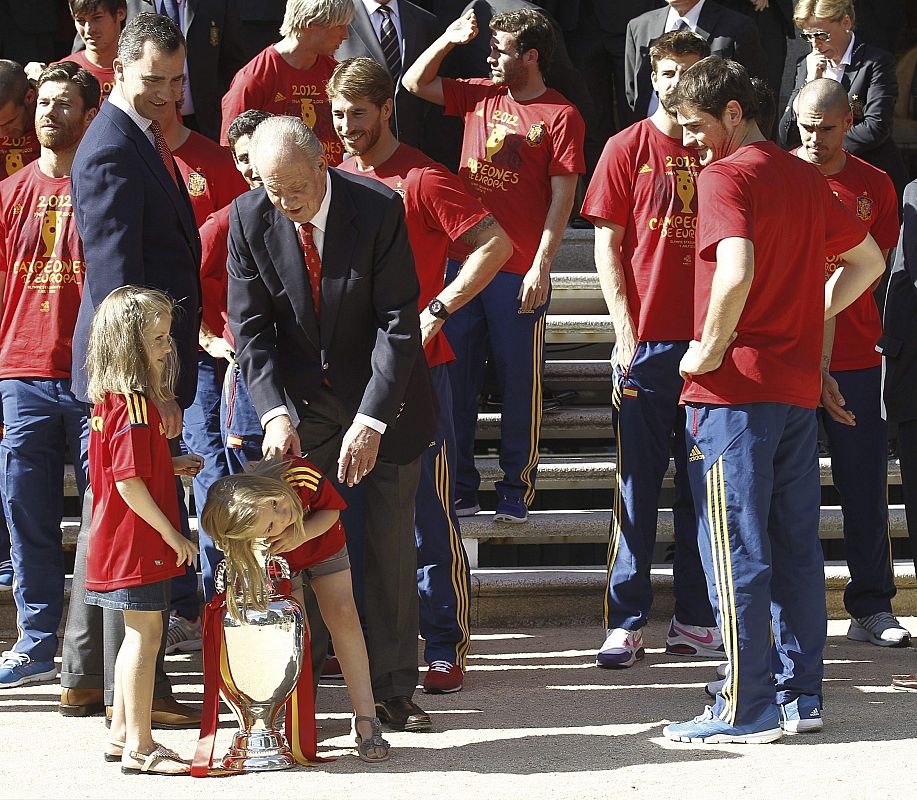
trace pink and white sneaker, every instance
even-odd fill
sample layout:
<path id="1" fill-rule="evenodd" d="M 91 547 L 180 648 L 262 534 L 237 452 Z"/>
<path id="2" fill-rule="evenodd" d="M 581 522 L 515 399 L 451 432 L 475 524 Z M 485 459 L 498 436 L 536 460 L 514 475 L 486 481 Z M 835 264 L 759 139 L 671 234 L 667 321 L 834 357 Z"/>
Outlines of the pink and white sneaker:
<path id="1" fill-rule="evenodd" d="M 666 641 L 666 653 L 673 655 L 707 658 L 724 658 L 724 648 L 721 635 L 717 627 L 707 627 L 681 624 L 673 615 Z"/>
<path id="2" fill-rule="evenodd" d="M 621 669 L 630 667 L 637 661 L 643 659 L 645 654 L 642 630 L 631 631 L 623 628 L 606 629 L 606 639 L 596 658 L 596 665 L 603 668 Z"/>

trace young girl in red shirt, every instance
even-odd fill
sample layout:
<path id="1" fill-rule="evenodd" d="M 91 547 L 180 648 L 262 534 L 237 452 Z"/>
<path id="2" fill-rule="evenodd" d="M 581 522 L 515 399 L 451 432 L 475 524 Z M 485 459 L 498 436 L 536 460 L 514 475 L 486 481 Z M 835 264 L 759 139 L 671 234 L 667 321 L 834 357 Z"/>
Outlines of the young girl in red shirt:
<path id="1" fill-rule="evenodd" d="M 199 549 L 181 534 L 175 475 L 195 475 L 202 465 L 202 459 L 194 454 L 172 458 L 158 407 L 174 402 L 175 356 L 171 342 L 172 303 L 166 295 L 154 290 L 128 286 L 114 290 L 98 307 L 91 326 L 87 360 L 88 392 L 94 403 L 90 427 L 89 466 L 93 496 L 92 519 L 87 559 L 86 603 L 124 612 L 125 634 L 115 665 L 111 740 L 105 754 L 107 761 L 120 761 L 123 774 L 187 774 L 190 766 L 173 752 L 155 742 L 150 728 L 155 665 L 163 628 L 163 613 L 168 607 L 168 585 L 171 578 L 184 572 L 185 564 L 191 564 Z"/>
<path id="2" fill-rule="evenodd" d="M 351 574 L 344 533 L 338 515 L 346 504 L 331 484 L 314 465 L 302 458 L 295 457 L 289 460 L 257 463 L 248 472 L 218 479 L 211 487 L 201 517 L 201 523 L 238 572 L 246 601 L 261 607 L 267 599 L 263 595 L 264 580 L 252 553 L 252 546 L 259 541 L 269 547 L 269 551 L 286 559 L 292 573 L 303 573 L 308 577 L 334 644 L 355 713 L 353 725 L 359 758 L 371 764 L 388 760 L 390 745 L 382 736 L 380 720 L 376 717 L 366 647 L 352 592 Z M 294 580 L 293 593 L 302 605 L 303 596 L 301 580 Z M 229 589 L 226 600 L 231 610 L 235 608 L 235 592 Z"/>

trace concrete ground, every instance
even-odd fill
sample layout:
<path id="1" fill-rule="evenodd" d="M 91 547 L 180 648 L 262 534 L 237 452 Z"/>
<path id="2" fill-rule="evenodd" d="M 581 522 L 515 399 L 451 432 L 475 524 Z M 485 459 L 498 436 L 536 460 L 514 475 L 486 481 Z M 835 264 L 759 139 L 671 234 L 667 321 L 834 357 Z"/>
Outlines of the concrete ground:
<path id="1" fill-rule="evenodd" d="M 341 684 L 324 683 L 319 695 L 319 738 L 322 754 L 341 757 L 320 767 L 220 779 L 162 778 L 121 776 L 118 766 L 101 760 L 106 731 L 100 718 L 66 719 L 57 714 L 58 683 L 31 684 L 0 693 L 0 797 L 133 798 L 261 797 L 280 798 L 408 797 L 453 798 L 608 798 L 625 794 L 629 798 L 803 798 L 807 800 L 855 798 L 917 798 L 914 775 L 917 746 L 917 694 L 894 692 L 889 684 L 892 673 L 917 672 L 917 649 L 884 649 L 845 640 L 846 621 L 831 622 L 826 658 L 825 732 L 785 738 L 771 745 L 702 746 L 669 743 L 660 736 L 663 724 L 700 714 L 706 701 L 702 685 L 714 677 L 713 662 L 664 656 L 665 623 L 656 621 L 647 629 L 647 660 L 626 671 L 605 671 L 593 666 L 594 652 L 602 637 L 595 628 L 481 629 L 475 637 L 464 691 L 456 695 L 415 697 L 433 719 L 434 733 L 386 733 L 394 748 L 391 761 L 374 767 L 353 756 L 346 691 Z M 177 697 L 192 704 L 201 702 L 201 665 L 199 653 L 168 658 Z M 197 738 L 196 731 L 163 731 L 158 740 L 189 758 Z M 216 753 L 224 752 L 234 727 L 229 714 L 222 716 Z M 901 620 L 917 634 L 917 617 Z"/>

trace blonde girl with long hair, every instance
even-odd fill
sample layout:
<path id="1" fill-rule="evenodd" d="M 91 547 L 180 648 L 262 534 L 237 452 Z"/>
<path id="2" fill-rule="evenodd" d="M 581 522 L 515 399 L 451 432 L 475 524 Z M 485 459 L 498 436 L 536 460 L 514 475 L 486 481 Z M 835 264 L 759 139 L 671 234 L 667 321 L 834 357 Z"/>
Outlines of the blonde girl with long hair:
<path id="1" fill-rule="evenodd" d="M 186 564 L 192 564 L 199 548 L 181 534 L 175 475 L 195 475 L 204 461 L 194 454 L 172 458 L 156 403 L 173 400 L 176 360 L 170 335 L 173 303 L 163 292 L 128 285 L 112 292 L 97 308 L 90 330 L 87 360 L 88 391 L 93 404 L 89 444 L 90 482 L 93 488 L 92 522 L 87 556 L 86 603 L 123 612 L 126 632 L 115 663 L 114 696 L 110 741 L 104 757 L 109 761 L 120 761 L 122 774 L 186 775 L 190 768 L 177 754 L 154 742 L 151 729 L 151 709 L 156 659 L 162 635 L 162 612 L 168 608 L 168 584 L 172 577 L 183 574 Z"/>
<path id="2" fill-rule="evenodd" d="M 200 522 L 227 557 L 230 578 L 235 578 L 244 604 L 263 610 L 267 599 L 263 576 L 253 554 L 253 547 L 267 547 L 271 553 L 284 556 L 293 572 L 308 576 L 322 615 L 332 637 L 354 710 L 353 726 L 359 759 L 371 764 L 388 760 L 390 745 L 381 735 L 381 723 L 376 716 L 365 643 L 353 597 L 349 559 L 339 513 L 346 505 L 328 480 L 309 461 L 298 457 L 285 461 L 265 461 L 253 465 L 249 472 L 220 478 L 211 486 Z M 227 602 L 231 612 L 238 613 L 236 592 L 231 585 L 227 590 Z M 294 595 L 303 604 L 302 583 L 294 581 Z"/>

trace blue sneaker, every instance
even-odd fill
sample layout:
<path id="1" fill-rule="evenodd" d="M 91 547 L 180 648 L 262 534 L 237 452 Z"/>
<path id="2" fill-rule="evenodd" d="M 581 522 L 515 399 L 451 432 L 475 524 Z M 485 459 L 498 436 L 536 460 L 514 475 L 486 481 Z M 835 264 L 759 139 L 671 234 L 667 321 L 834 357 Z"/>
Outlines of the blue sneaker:
<path id="1" fill-rule="evenodd" d="M 802 695 L 793 700 L 778 706 L 780 717 L 780 725 L 785 733 L 790 734 L 818 732 L 824 728 L 819 699 L 815 696 L 809 695 Z"/>
<path id="2" fill-rule="evenodd" d="M 527 522 L 528 518 L 528 509 L 521 498 L 509 497 L 501 497 L 498 502 L 495 514 L 493 518 L 493 522 L 517 524 Z"/>
<path id="3" fill-rule="evenodd" d="M 707 706 L 704 713 L 692 721 L 667 725 L 663 730 L 663 735 L 671 741 L 711 744 L 733 743 L 760 744 L 772 742 L 780 738 L 783 732 L 780 726 L 776 709 L 767 709 L 754 723 L 733 726 L 714 716 L 711 707 Z"/>
<path id="4" fill-rule="evenodd" d="M 0 590 L 11 589 L 14 575 L 11 561 L 0 562 Z"/>
<path id="5" fill-rule="evenodd" d="M 28 655 L 12 651 L 4 651 L 0 663 L 0 689 L 16 687 L 27 683 L 55 679 L 57 672 L 54 661 L 38 662 L 33 662 Z"/>

